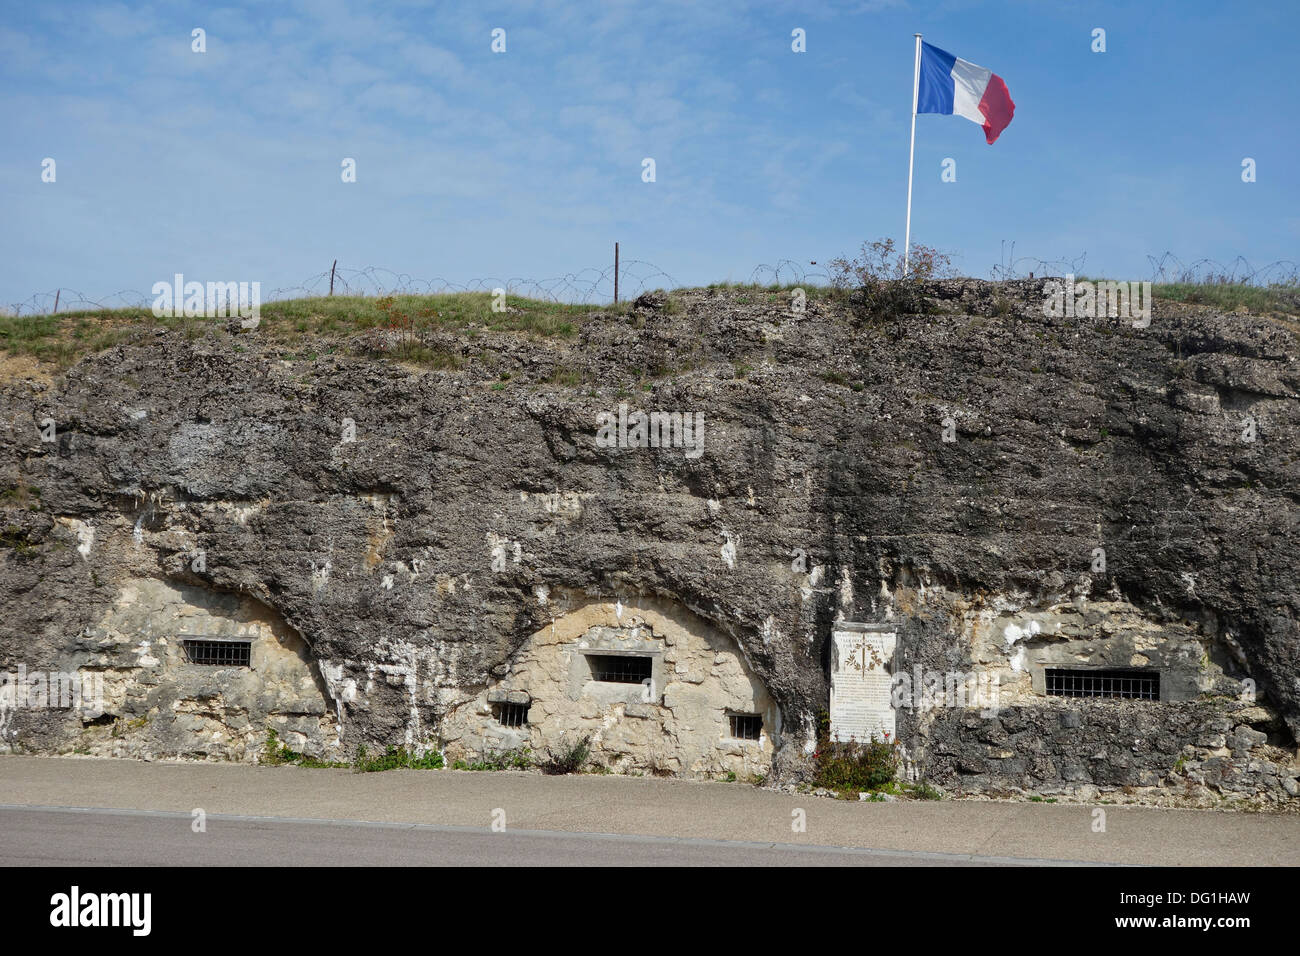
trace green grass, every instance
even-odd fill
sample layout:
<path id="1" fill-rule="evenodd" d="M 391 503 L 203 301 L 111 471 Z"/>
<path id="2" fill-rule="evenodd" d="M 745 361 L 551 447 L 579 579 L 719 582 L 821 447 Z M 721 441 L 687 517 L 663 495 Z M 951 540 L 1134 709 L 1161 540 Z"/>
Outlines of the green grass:
<path id="1" fill-rule="evenodd" d="M 0 491 L 0 507 L 25 509 L 35 511 L 40 510 L 41 506 L 40 498 L 41 492 L 39 488 L 20 479 L 17 483 Z"/>
<path id="2" fill-rule="evenodd" d="M 0 549 L 11 549 L 18 555 L 26 557 L 35 555 L 36 549 L 25 531 L 15 525 L 7 525 L 0 533 Z"/>
<path id="3" fill-rule="evenodd" d="M 436 750 L 429 750 L 421 756 L 409 751 L 403 746 L 394 746 L 390 745 L 383 754 L 370 756 L 364 746 L 359 746 L 352 768 L 356 773 L 377 772 L 399 769 L 441 769 L 443 765 L 442 755 Z"/>
<path id="4" fill-rule="evenodd" d="M 531 751 L 526 748 L 521 750 L 490 751 L 482 755 L 480 759 L 473 761 L 456 760 L 451 767 L 457 770 L 482 771 L 525 770 L 532 766 L 533 762 Z"/>
<path id="5" fill-rule="evenodd" d="M 442 332 L 469 339 L 484 331 L 567 338 L 574 336 L 586 321 L 628 315 L 631 303 L 624 301 L 615 306 L 572 305 L 508 295 L 504 312 L 492 311 L 493 296 L 486 291 L 381 297 L 341 296 L 281 300 L 262 305 L 257 341 L 285 347 L 284 354 L 299 358 L 320 352 L 287 348 L 317 339 L 345 339 L 371 330 L 392 329 L 405 334 L 404 340 L 382 352 L 383 356 L 436 369 L 458 369 L 462 356 L 427 343 L 426 334 Z M 148 337 L 157 329 L 177 331 L 192 339 L 211 333 L 225 336 L 229 318 L 156 318 L 147 307 L 104 310 L 78 310 L 49 315 L 0 316 L 0 353 L 29 357 L 65 369 L 86 356 Z M 1161 283 L 1153 286 L 1154 297 L 1231 311 L 1241 307 L 1258 314 L 1300 315 L 1300 286 L 1292 284 L 1263 286 L 1221 282 Z M 725 282 L 711 284 L 708 289 L 738 292 L 737 303 L 761 301 L 786 307 L 786 293 L 802 287 L 809 299 L 841 295 L 830 287 L 794 283 L 768 284 Z M 673 314 L 684 308 L 682 289 L 668 293 L 664 311 Z M 567 368 L 556 372 L 555 384 L 567 384 L 575 372 Z M 998 315 L 1011 307 L 1000 299 L 994 303 Z"/>
<path id="6" fill-rule="evenodd" d="M 1293 315 L 1300 314 L 1300 285 L 1277 285 L 1261 286 L 1238 283 L 1161 283 L 1153 286 L 1153 297 L 1174 301 L 1210 306 L 1227 311 L 1233 311 L 1242 306 L 1254 313 L 1280 312 Z"/>
<path id="7" fill-rule="evenodd" d="M 278 301 L 262 305 L 260 331 L 292 338 L 306 334 L 326 335 L 388 327 L 390 314 L 409 317 L 415 330 L 460 331 L 472 325 L 484 326 L 495 331 L 515 331 L 547 336 L 573 336 L 583 318 L 603 312 L 600 307 L 557 303 L 509 295 L 505 299 L 506 312 L 494 312 L 490 293 L 445 293 L 433 295 L 399 295 L 391 297 L 392 309 L 385 309 L 381 298 L 336 296 Z"/>
<path id="8" fill-rule="evenodd" d="M 349 764 L 345 762 L 327 761 L 314 758 L 292 750 L 280 741 L 275 731 L 270 728 L 261 756 L 261 763 L 272 766 L 291 765 L 319 769 L 347 768 Z"/>
<path id="9" fill-rule="evenodd" d="M 276 766 L 289 765 L 317 769 L 343 769 L 350 768 L 359 773 L 404 769 L 440 769 L 443 765 L 442 755 L 436 750 L 430 749 L 420 756 L 402 746 L 389 746 L 383 754 L 371 756 L 363 745 L 358 748 L 355 759 L 351 763 L 318 759 L 292 750 L 280 740 L 274 729 L 268 729 L 267 738 L 262 751 L 260 762 L 265 765 Z"/>
<path id="10" fill-rule="evenodd" d="M 392 328 L 409 332 L 411 339 L 384 353 L 389 357 L 437 368 L 459 368 L 459 356 L 423 345 L 418 334 L 429 332 L 471 333 L 479 328 L 547 337 L 572 337 L 588 319 L 608 314 L 612 310 L 597 306 L 565 304 L 507 295 L 505 312 L 494 312 L 490 293 L 447 293 L 432 295 L 402 295 L 383 298 L 343 296 L 283 300 L 264 304 L 260 311 L 261 321 L 256 334 L 261 341 L 284 346 L 316 337 L 345 337 L 370 330 Z M 65 369 L 87 355 L 141 338 L 159 328 L 180 331 L 193 339 L 211 331 L 224 335 L 229 318 L 157 318 L 146 308 L 60 312 L 56 315 L 0 316 L 0 351 L 29 356 Z"/>

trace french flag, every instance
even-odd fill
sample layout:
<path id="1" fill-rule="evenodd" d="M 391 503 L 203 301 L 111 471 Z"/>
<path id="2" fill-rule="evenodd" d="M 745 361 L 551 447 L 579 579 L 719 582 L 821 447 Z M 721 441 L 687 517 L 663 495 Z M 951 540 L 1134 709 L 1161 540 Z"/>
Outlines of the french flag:
<path id="1" fill-rule="evenodd" d="M 926 42 L 922 42 L 917 108 L 917 113 L 930 113 L 962 116 L 982 126 L 990 146 L 1013 119 L 1015 106 L 1004 79 L 989 70 L 959 58 Z"/>

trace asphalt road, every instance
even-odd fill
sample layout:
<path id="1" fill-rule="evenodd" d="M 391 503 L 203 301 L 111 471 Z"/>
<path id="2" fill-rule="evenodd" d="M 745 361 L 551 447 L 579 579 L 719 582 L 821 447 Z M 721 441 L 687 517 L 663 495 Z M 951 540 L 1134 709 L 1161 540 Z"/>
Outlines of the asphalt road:
<path id="1" fill-rule="evenodd" d="M 679 838 L 661 836 L 463 828 L 434 825 L 301 820 L 270 817 L 208 816 L 204 833 L 193 832 L 191 815 L 154 811 L 0 808 L 0 832 L 4 832 L 0 866 L 138 866 L 161 865 L 194 866 L 421 866 L 585 866 L 697 865 L 702 866 L 862 866 L 1031 865 L 1051 862 L 947 854 Z"/>
<path id="2" fill-rule="evenodd" d="M 285 767 L 4 756 L 0 758 L 0 865 L 393 865 L 424 864 L 527 865 L 964 865 L 1011 864 L 1300 865 L 1300 815 L 980 801 L 860 803 L 760 790 L 747 785 L 613 776 L 550 777 L 520 772 L 395 771 L 369 774 Z M 204 833 L 192 829 L 196 809 L 203 812 Z"/>

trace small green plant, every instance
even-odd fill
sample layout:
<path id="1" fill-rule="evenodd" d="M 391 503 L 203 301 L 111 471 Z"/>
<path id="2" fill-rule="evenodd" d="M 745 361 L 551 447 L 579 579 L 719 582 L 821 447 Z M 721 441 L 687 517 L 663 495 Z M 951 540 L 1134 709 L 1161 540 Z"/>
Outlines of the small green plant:
<path id="1" fill-rule="evenodd" d="M 815 785 L 838 792 L 871 792 L 887 790 L 894 781 L 899 763 L 896 740 L 890 741 L 888 733 L 883 741 L 873 735 L 868 742 L 859 742 L 852 738 L 847 741 L 835 741 L 830 738 L 830 717 L 824 711 L 820 718 L 817 745 L 814 755 Z"/>
<path id="2" fill-rule="evenodd" d="M 566 743 L 562 738 L 556 751 L 548 748 L 546 759 L 539 764 L 545 774 L 553 775 L 574 774 L 582 772 L 591 755 L 591 734 L 586 734 L 573 743 Z"/>
<path id="3" fill-rule="evenodd" d="M 934 248 L 914 243 L 906 272 L 903 252 L 896 251 L 894 239 L 887 238 L 862 245 L 859 254 L 853 258 L 839 257 L 829 262 L 831 285 L 836 292 L 847 297 L 852 308 L 860 318 L 877 322 L 903 315 L 926 312 L 927 305 L 919 285 L 927 280 L 949 277 L 954 274 L 950 258 Z"/>
<path id="4" fill-rule="evenodd" d="M 938 800 L 942 799 L 942 795 L 939 790 L 923 780 L 906 788 L 914 798 L 922 800 Z"/>
<path id="5" fill-rule="evenodd" d="M 349 765 L 345 762 L 329 761 L 308 756 L 293 750 L 280 741 L 275 729 L 268 729 L 266 742 L 261 755 L 261 763 L 273 766 L 290 765 L 316 769 L 335 768 L 345 768 Z"/>
<path id="6" fill-rule="evenodd" d="M 526 770 L 533 764 L 531 750 L 524 748 L 517 750 L 488 750 L 479 759 L 474 761 L 456 760 L 451 767 L 457 770 L 482 771 Z"/>
<path id="7" fill-rule="evenodd" d="M 400 769 L 442 769 L 444 762 L 441 753 L 435 749 L 428 749 L 421 755 L 403 746 L 389 745 L 383 754 L 370 756 L 365 746 L 360 745 L 351 768 L 358 773 L 377 772 Z"/>

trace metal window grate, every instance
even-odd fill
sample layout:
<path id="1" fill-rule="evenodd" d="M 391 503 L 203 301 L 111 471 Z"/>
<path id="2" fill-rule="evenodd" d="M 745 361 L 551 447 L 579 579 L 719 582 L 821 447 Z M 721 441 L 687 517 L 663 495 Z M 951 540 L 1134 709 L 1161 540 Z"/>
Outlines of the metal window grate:
<path id="1" fill-rule="evenodd" d="M 1159 673 L 1155 671 L 1115 670 L 1077 670 L 1049 668 L 1045 670 L 1046 692 L 1048 696 L 1110 698 L 1159 700 Z"/>
<path id="2" fill-rule="evenodd" d="M 613 655 L 587 655 L 594 681 L 604 682 L 639 684 L 652 678 L 652 661 L 649 656 Z"/>
<path id="3" fill-rule="evenodd" d="M 498 703 L 493 706 L 496 719 L 501 726 L 513 728 L 525 726 L 527 721 L 529 705 L 520 703 Z"/>
<path id="4" fill-rule="evenodd" d="M 222 640 L 184 639 L 181 643 L 189 663 L 209 666 L 246 667 L 251 666 L 251 641 L 243 640 Z"/>
<path id="5" fill-rule="evenodd" d="M 762 719 L 760 714 L 730 714 L 729 719 L 732 738 L 751 740 L 759 740 L 762 732 Z"/>

